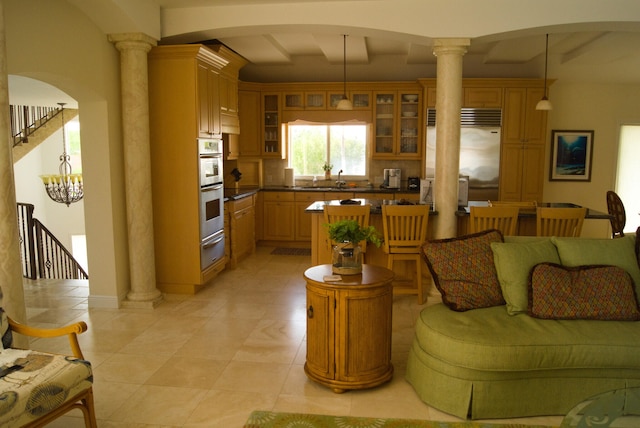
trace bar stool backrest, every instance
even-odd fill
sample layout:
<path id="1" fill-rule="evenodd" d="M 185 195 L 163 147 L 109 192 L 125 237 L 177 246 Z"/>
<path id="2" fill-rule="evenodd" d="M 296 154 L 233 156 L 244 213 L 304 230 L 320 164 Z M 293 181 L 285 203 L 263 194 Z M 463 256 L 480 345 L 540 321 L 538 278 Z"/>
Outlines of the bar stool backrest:
<path id="1" fill-rule="evenodd" d="M 469 234 L 491 229 L 496 229 L 501 231 L 504 236 L 511 236 L 516 235 L 517 228 L 518 216 L 520 209 L 516 206 L 497 206 L 485 207 L 471 206 L 470 211 Z"/>
<path id="2" fill-rule="evenodd" d="M 387 254 L 400 253 L 419 253 L 422 245 L 426 240 L 427 227 L 429 215 L 429 205 L 382 205 L 383 222 L 384 250 Z"/>
<path id="3" fill-rule="evenodd" d="M 324 217 L 325 223 L 330 224 L 342 220 L 356 220 L 360 226 L 365 227 L 369 226 L 370 212 L 371 207 L 367 204 L 363 205 L 324 205 Z M 366 241 L 360 242 L 361 251 L 366 253 Z M 337 243 L 328 240 L 329 250 Z"/>
<path id="4" fill-rule="evenodd" d="M 536 216 L 537 228 L 537 236 L 579 237 L 580 235 L 587 208 L 564 208 L 538 207 Z"/>
<path id="5" fill-rule="evenodd" d="M 612 229 L 612 238 L 624 237 L 624 228 L 626 224 L 626 212 L 622 201 L 615 191 L 607 191 L 606 197 L 608 212 Z"/>

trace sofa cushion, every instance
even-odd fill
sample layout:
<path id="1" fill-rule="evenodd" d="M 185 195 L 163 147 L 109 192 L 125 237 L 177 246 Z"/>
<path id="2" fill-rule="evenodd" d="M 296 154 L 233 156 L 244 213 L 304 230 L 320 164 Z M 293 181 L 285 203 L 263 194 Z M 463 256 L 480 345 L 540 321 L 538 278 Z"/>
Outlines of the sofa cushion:
<path id="1" fill-rule="evenodd" d="M 638 264 L 635 252 L 635 236 L 630 235 L 620 238 L 610 239 L 561 238 L 557 237 L 551 238 L 558 250 L 562 265 L 573 267 L 584 265 L 609 265 L 621 267 L 627 271 L 631 276 L 635 285 L 637 294 L 640 294 L 640 268 Z"/>
<path id="2" fill-rule="evenodd" d="M 502 234 L 497 230 L 490 230 L 455 238 L 428 241 L 423 245 L 422 251 L 436 286 L 442 295 L 443 302 L 450 308 L 456 311 L 461 311 L 505 304 L 497 277 L 490 243 L 495 242 L 503 242 Z"/>
<path id="3" fill-rule="evenodd" d="M 567 267 L 552 263 L 542 263 L 532 268 L 529 288 L 529 314 L 537 318 L 554 319 L 586 319 L 640 321 L 640 315 L 632 281 L 630 275 L 622 268 L 615 266 L 591 266 Z"/>
<path id="4" fill-rule="evenodd" d="M 585 320 L 549 320 L 534 318 L 526 314 L 508 315 L 505 305 L 463 312 L 453 312 L 440 303 L 423 308 L 417 321 L 415 339 L 423 350 L 434 358 L 460 368 L 487 371 L 491 373 L 551 370 L 590 369 L 605 369 L 640 370 L 640 322 Z"/>
<path id="5" fill-rule="evenodd" d="M 501 243 L 495 242 L 491 243 L 496 270 L 503 296 L 506 302 L 508 314 L 526 313 L 528 311 L 529 283 L 530 273 L 533 267 L 542 262 L 561 263 L 555 246 L 550 239 L 513 243 Z"/>

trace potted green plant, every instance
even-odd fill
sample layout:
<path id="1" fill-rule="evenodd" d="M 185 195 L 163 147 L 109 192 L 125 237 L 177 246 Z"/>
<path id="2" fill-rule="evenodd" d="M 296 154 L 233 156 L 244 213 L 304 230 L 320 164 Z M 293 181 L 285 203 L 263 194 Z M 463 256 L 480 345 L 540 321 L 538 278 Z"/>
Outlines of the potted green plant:
<path id="1" fill-rule="evenodd" d="M 334 244 L 332 255 L 332 272 L 338 274 L 359 274 L 362 270 L 362 250 L 360 246 L 361 241 L 370 242 L 380 248 L 382 241 L 377 230 L 372 226 L 362 226 L 355 220 L 347 220 L 349 219 L 326 224 L 328 236 Z"/>
<path id="2" fill-rule="evenodd" d="M 331 178 L 331 171 L 333 167 L 333 165 L 327 162 L 326 161 L 322 167 L 325 173 L 325 178 L 326 180 L 330 180 Z"/>

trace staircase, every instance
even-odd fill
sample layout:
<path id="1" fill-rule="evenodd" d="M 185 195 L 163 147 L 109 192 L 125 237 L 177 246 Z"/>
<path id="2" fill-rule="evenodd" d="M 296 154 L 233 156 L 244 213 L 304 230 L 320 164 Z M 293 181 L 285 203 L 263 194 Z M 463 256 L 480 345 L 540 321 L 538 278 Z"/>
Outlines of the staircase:
<path id="1" fill-rule="evenodd" d="M 47 228 L 37 219 L 33 217 L 34 204 L 17 203 L 18 220 L 22 266 L 23 276 L 32 279 L 40 278 L 51 279 L 88 279 L 88 274 L 81 266 L 73 256 Z"/>
<path id="2" fill-rule="evenodd" d="M 51 279 L 88 279 L 87 273 L 68 250 L 64 246 L 39 220 L 33 217 L 34 204 L 18 203 L 17 206 L 21 256 L 23 276 L 32 279 L 40 278 Z M 54 107 L 39 107 L 10 105 L 11 131 L 13 139 L 13 159 L 14 163 L 19 160 L 61 128 L 62 124 L 60 113 L 61 109 Z M 78 109 L 65 109 L 65 124 L 77 116 Z"/>
<path id="3" fill-rule="evenodd" d="M 13 159 L 14 163 L 18 161 L 57 131 L 62 125 L 59 114 L 61 110 L 57 107 L 30 106 L 10 105 L 11 129 L 11 133 L 13 140 Z M 78 114 L 78 109 L 73 109 L 65 108 L 65 124 L 74 119 Z"/>

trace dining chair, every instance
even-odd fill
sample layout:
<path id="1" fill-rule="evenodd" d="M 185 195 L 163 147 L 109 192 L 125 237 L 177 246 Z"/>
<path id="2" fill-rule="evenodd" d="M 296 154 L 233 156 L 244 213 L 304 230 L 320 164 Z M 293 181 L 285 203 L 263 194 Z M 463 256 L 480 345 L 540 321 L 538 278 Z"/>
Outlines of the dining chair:
<path id="1" fill-rule="evenodd" d="M 587 208 L 566 208 L 538 207 L 536 213 L 536 235 L 539 236 L 579 237 L 580 235 Z"/>
<path id="2" fill-rule="evenodd" d="M 422 281 L 422 266 L 421 247 L 426 240 L 429 211 L 429 205 L 382 205 L 383 235 L 384 239 L 383 250 L 388 255 L 387 268 L 393 270 L 395 261 L 414 261 L 416 270 L 415 277 L 412 281 L 413 287 L 408 288 L 402 287 L 394 287 L 394 293 L 399 294 L 417 294 L 419 304 L 424 303 L 424 293 Z"/>
<path id="3" fill-rule="evenodd" d="M 623 202 L 615 191 L 606 191 L 606 197 L 608 212 L 610 216 L 610 222 L 612 229 L 612 238 L 624 237 L 624 228 L 626 224 L 626 214 Z"/>
<path id="4" fill-rule="evenodd" d="M 470 206 L 469 233 L 476 233 L 484 230 L 495 229 L 499 230 L 505 236 L 511 236 L 516 235 L 518 218 L 520 209 L 515 206 L 506 206 L 490 206 L 484 207 L 474 206 Z"/>
<path id="5" fill-rule="evenodd" d="M 324 219 L 326 224 L 330 224 L 342 220 L 356 220 L 360 226 L 369 226 L 370 213 L 371 207 L 368 203 L 363 205 L 324 205 Z M 366 252 L 367 242 L 363 241 L 359 244 L 364 257 Z M 328 249 L 331 253 L 333 247 L 336 243 L 327 238 Z"/>

